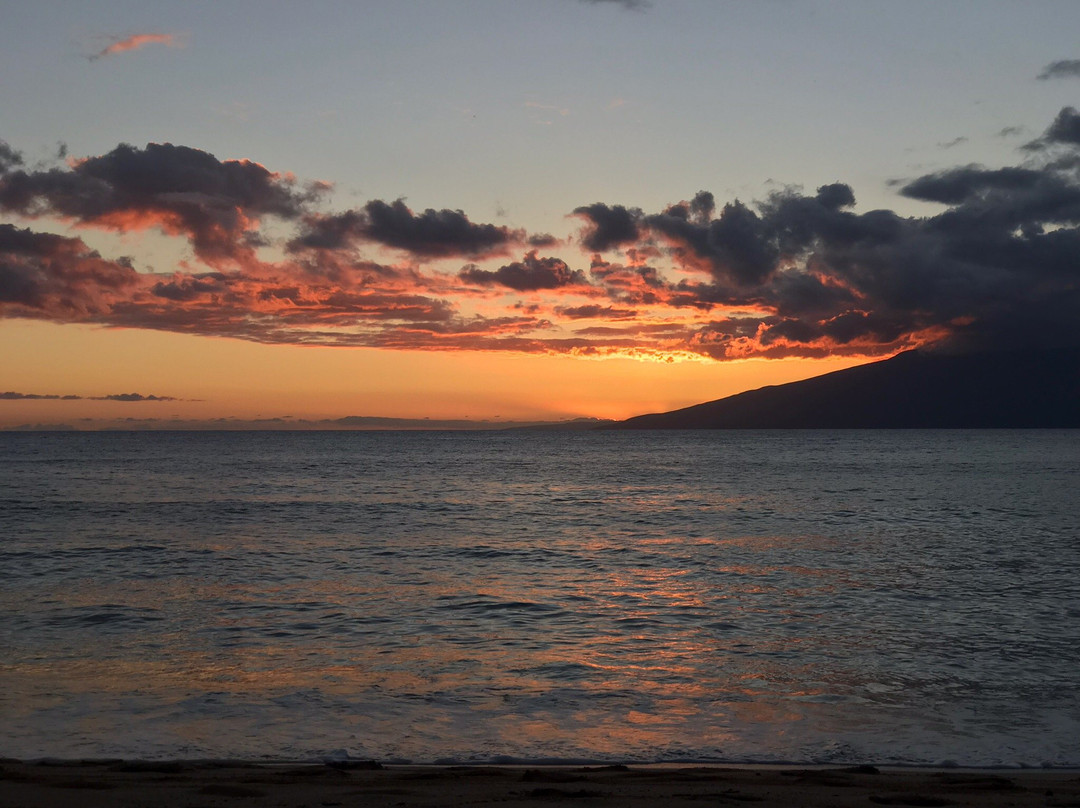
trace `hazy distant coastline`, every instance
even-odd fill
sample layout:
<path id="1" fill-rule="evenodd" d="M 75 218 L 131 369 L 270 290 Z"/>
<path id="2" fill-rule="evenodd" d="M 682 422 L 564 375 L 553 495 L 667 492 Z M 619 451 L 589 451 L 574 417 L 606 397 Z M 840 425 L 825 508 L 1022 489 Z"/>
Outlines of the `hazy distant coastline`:
<path id="1" fill-rule="evenodd" d="M 285 417 L 258 419 L 219 418 L 209 419 L 126 418 L 120 419 L 83 419 L 74 423 L 47 423 L 25 424 L 0 429 L 9 432 L 47 431 L 52 432 L 77 431 L 474 431 L 497 430 L 586 430 L 613 423 L 605 419 L 583 418 L 561 421 L 511 421 L 495 419 L 417 419 L 364 416 L 348 416 L 336 419 L 308 419 Z"/>

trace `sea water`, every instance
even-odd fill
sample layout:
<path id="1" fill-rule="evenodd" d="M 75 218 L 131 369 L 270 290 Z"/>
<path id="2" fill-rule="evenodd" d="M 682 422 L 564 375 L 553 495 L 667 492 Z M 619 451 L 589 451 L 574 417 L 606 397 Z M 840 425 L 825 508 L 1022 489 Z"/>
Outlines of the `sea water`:
<path id="1" fill-rule="evenodd" d="M 331 754 L 414 762 L 596 761 L 861 762 L 998 766 L 1080 766 L 1080 431 L 902 431 L 492 432 L 468 433 L 0 433 L 0 756 L 314 759 Z"/>

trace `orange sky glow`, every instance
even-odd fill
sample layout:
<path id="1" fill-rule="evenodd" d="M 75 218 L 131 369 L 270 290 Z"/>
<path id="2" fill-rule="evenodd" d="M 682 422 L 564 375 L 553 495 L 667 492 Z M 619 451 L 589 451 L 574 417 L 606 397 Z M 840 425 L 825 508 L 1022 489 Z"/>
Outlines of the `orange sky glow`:
<path id="1" fill-rule="evenodd" d="M 63 166 L 25 170 L 13 149 L 0 184 L 0 202 L 16 220 L 0 226 L 0 245 L 8 257 L 9 291 L 0 306 L 11 345 L 22 341 L 29 364 L 8 366 L 5 424 L 119 417 L 115 401 L 88 402 L 134 386 L 154 396 L 124 418 L 275 418 L 330 419 L 347 415 L 487 419 L 618 418 L 693 404 L 768 384 L 787 382 L 939 341 L 974 318 L 893 302 L 863 241 L 878 240 L 885 246 L 917 236 L 925 225 L 884 212 L 854 213 L 852 189 L 840 183 L 819 188 L 816 194 L 778 193 L 756 211 L 735 201 L 718 212 L 706 191 L 654 214 L 599 203 L 574 210 L 562 237 L 471 220 L 462 210 L 412 210 L 402 201 L 373 200 L 346 211 L 327 210 L 328 182 L 306 183 L 248 160 L 222 160 L 194 148 L 150 143 L 143 149 L 122 145 L 100 157 L 69 159 Z"/>
<path id="2" fill-rule="evenodd" d="M 357 414 L 413 418 L 525 419 L 614 418 L 682 406 L 768 384 L 791 381 L 920 345 L 941 333 L 941 324 L 915 322 L 883 331 L 872 325 L 841 336 L 829 334 L 828 322 L 871 317 L 860 290 L 794 255 L 781 258 L 773 274 L 843 301 L 825 309 L 809 332 L 788 331 L 782 293 L 760 286 L 746 292 L 722 278 L 742 256 L 711 255 L 678 227 L 709 228 L 711 215 L 682 202 L 668 209 L 673 229 L 651 228 L 642 214 L 598 205 L 566 217 L 572 231 L 562 237 L 472 221 L 462 211 L 411 208 L 374 199 L 358 210 L 326 212 L 327 182 L 302 183 L 248 160 L 222 160 L 196 149 L 151 143 L 142 150 L 124 145 L 101 157 L 72 159 L 49 169 L 9 171 L 0 188 L 17 223 L 2 226 L 18 289 L 2 306 L 9 343 L 26 347 L 7 369 L 7 387 L 34 395 L 3 404 L 6 425 L 120 417 L 116 401 L 88 402 L 105 391 L 136 386 L 165 399 L 128 404 L 124 417 L 190 418 L 331 418 Z M 288 235 L 272 237 L 262 227 L 270 219 Z M 604 220 L 613 212 L 627 220 L 614 229 Z M 137 257 L 111 254 L 134 247 Z"/>
<path id="3" fill-rule="evenodd" d="M 55 422 L 78 425 L 79 419 L 210 419 L 224 417 L 255 419 L 289 416 L 311 420 L 339 418 L 345 415 L 490 420 L 554 420 L 579 417 L 623 418 L 644 412 L 675 408 L 765 385 L 786 382 L 860 363 L 859 357 L 812 360 L 656 363 L 624 358 L 586 359 L 563 356 L 466 351 L 438 352 L 263 345 L 235 339 L 205 338 L 170 333 L 11 321 L 0 324 L 0 338 L 12 349 L 4 377 L 9 388 L 63 396 L 75 393 L 98 395 L 137 389 L 186 400 L 141 402 L 34 400 L 0 402 L 1 426 Z"/>

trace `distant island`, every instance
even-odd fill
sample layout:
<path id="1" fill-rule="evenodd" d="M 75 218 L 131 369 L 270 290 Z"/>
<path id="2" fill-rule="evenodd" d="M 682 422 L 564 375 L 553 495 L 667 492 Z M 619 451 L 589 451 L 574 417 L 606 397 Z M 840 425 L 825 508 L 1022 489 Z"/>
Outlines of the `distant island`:
<path id="1" fill-rule="evenodd" d="M 1005 352 L 955 355 L 922 350 L 907 351 L 892 358 L 778 386 L 770 386 L 669 412 L 643 415 L 601 427 L 613 429 L 890 428 L 1080 428 L 1080 348 L 1038 352 Z"/>

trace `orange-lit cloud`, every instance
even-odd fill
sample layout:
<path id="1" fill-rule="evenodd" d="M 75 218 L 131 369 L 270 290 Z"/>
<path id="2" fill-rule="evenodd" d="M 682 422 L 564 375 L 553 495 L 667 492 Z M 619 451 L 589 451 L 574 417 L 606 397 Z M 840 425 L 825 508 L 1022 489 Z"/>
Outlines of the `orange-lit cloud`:
<path id="1" fill-rule="evenodd" d="M 88 57 L 92 61 L 115 54 L 142 49 L 151 44 L 163 44 L 169 46 L 176 46 L 180 44 L 180 39 L 177 35 L 165 33 L 147 33 L 143 34 L 136 34 L 116 41 L 100 51 Z"/>
<path id="2" fill-rule="evenodd" d="M 168 235 L 185 235 L 198 258 L 212 267 L 251 260 L 254 246 L 259 240 L 258 227 L 261 217 L 274 216 L 285 220 L 298 218 L 326 188 L 317 182 L 301 187 L 292 178 L 273 172 L 250 160 L 220 160 L 198 149 L 167 144 L 151 144 L 140 150 L 124 143 L 105 155 L 71 161 L 70 166 L 29 172 L 21 170 L 8 172 L 0 182 L 0 208 L 29 218 L 56 217 L 79 226 L 126 232 L 155 228 Z"/>
<path id="3" fill-rule="evenodd" d="M 154 230 L 185 243 L 195 258 L 176 272 L 150 273 L 128 259 L 103 257 L 80 239 L 0 224 L 0 316 L 231 337 L 265 343 L 371 346 L 424 350 L 477 350 L 648 358 L 662 361 L 881 355 L 950 338 L 979 342 L 1056 344 L 1075 337 L 1080 300 L 1080 114 L 1065 108 L 1042 137 L 1023 146 L 1033 161 L 1022 167 L 991 169 L 969 166 L 928 174 L 902 185 L 901 194 L 945 206 L 939 215 L 912 219 L 884 209 L 857 214 L 852 189 L 839 181 L 807 194 L 789 188 L 752 205 L 735 200 L 719 206 L 706 190 L 653 214 L 604 201 L 577 207 L 570 215 L 584 222 L 577 256 L 544 254 L 575 242 L 473 220 L 461 210 L 411 209 L 402 201 L 373 200 L 346 211 L 326 210 L 327 184 L 305 184 L 248 160 L 222 160 L 197 149 L 169 144 L 128 145 L 60 167 L 26 169 L 19 153 L 0 141 L 0 210 L 23 218 L 124 233 Z"/>

